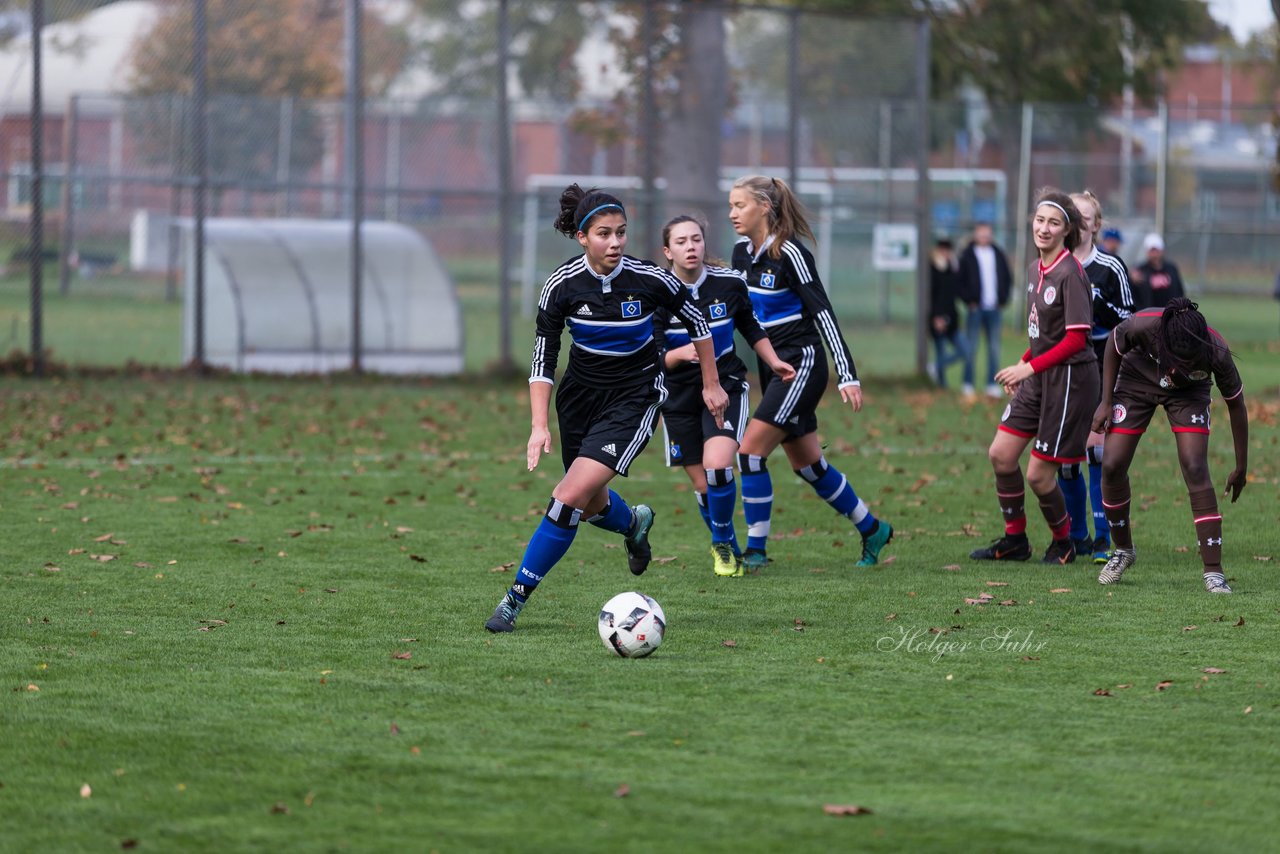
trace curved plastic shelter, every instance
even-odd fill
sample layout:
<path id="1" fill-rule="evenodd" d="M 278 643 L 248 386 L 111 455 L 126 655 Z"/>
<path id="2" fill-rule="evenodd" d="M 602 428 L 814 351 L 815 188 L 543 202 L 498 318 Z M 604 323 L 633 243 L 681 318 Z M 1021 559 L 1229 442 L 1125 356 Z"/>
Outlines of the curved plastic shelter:
<path id="1" fill-rule="evenodd" d="M 204 334 L 205 364 L 241 372 L 320 373 L 350 369 L 353 315 L 350 276 L 350 223 L 324 220 L 213 218 L 206 220 Z M 463 368 L 463 328 L 461 308 L 447 270 L 429 243 L 416 231 L 392 222 L 365 222 L 363 228 L 362 368 L 372 372 L 398 374 L 456 374 Z M 194 358 L 195 306 L 193 223 L 188 219 L 181 224 L 185 257 L 184 362 Z"/>

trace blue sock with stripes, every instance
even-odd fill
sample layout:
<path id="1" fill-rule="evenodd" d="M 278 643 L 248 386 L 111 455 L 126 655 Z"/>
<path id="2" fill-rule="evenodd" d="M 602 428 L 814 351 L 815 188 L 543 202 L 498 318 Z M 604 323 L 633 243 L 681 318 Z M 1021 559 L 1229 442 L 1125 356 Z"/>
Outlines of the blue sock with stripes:
<path id="1" fill-rule="evenodd" d="M 600 513 L 587 519 L 588 522 L 597 527 L 626 536 L 630 531 L 632 523 L 632 511 L 623 498 L 610 488 L 609 493 L 609 501 Z"/>
<path id="2" fill-rule="evenodd" d="M 1102 502 L 1102 468 L 1101 463 L 1090 463 L 1088 467 L 1089 473 L 1089 494 L 1096 536 L 1110 540 L 1110 525 L 1107 519 Z"/>
<path id="3" fill-rule="evenodd" d="M 732 468 L 706 469 L 706 473 L 708 485 L 707 500 L 711 525 L 712 543 L 732 543 L 737 550 L 736 537 L 733 520 L 736 507 L 737 491 Z"/>
<path id="4" fill-rule="evenodd" d="M 755 455 L 739 454 L 738 459 L 742 482 L 742 493 L 745 519 L 748 527 L 747 548 L 765 552 L 770 529 L 773 498 L 772 482 L 764 458 Z"/>
<path id="5" fill-rule="evenodd" d="M 697 502 L 700 514 L 709 531 L 713 531 L 706 493 L 695 492 Z"/>
<path id="6" fill-rule="evenodd" d="M 1081 540 L 1089 537 L 1088 524 L 1089 515 L 1087 509 L 1087 486 L 1082 476 L 1080 464 L 1065 464 L 1059 471 L 1058 480 L 1066 501 L 1066 507 L 1071 520 L 1070 532 L 1069 536 L 1074 540 Z"/>
<path id="7" fill-rule="evenodd" d="M 837 513 L 850 519 L 861 534 L 867 535 L 874 531 L 877 521 L 865 504 L 857 495 L 845 476 L 826 461 L 824 456 L 812 465 L 796 470 L 796 474 L 810 484 L 818 495 L 830 505 Z"/>
<path id="8" fill-rule="evenodd" d="M 509 593 L 519 605 L 523 604 L 549 571 L 565 554 L 576 536 L 582 511 L 567 506 L 553 498 L 549 503 L 547 511 L 527 545 L 520 567 Z"/>

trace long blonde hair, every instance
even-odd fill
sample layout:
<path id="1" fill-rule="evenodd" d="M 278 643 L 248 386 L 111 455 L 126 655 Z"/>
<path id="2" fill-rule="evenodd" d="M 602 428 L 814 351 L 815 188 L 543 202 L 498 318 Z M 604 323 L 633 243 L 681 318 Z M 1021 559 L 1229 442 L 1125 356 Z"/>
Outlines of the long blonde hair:
<path id="1" fill-rule="evenodd" d="M 769 257 L 775 260 L 781 257 L 782 244 L 798 235 L 816 242 L 816 238 L 808 222 L 808 213 L 802 203 L 784 180 L 764 176 L 754 175 L 740 178 L 734 182 L 733 188 L 747 190 L 757 202 L 767 205 L 769 211 L 768 232 L 776 238 L 768 250 Z"/>

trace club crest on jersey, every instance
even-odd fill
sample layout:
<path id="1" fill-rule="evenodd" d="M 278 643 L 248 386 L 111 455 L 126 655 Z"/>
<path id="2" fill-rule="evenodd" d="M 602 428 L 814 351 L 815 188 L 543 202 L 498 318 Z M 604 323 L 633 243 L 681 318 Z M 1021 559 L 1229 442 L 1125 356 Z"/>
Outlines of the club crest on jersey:
<path id="1" fill-rule="evenodd" d="M 1051 305 L 1055 301 L 1057 294 L 1056 287 L 1050 286 L 1044 290 L 1043 295 L 1044 301 L 1047 305 Z"/>
<path id="2" fill-rule="evenodd" d="M 723 303 L 714 303 L 709 306 L 709 314 L 712 319 L 723 319 L 726 315 L 727 306 Z"/>
<path id="3" fill-rule="evenodd" d="M 621 313 L 624 318 L 635 318 L 641 316 L 641 301 L 632 299 L 634 300 L 625 300 L 621 302 Z"/>
<path id="4" fill-rule="evenodd" d="M 774 289 L 776 286 L 776 278 L 774 273 L 763 273 L 760 277 L 759 283 L 762 288 Z"/>
<path id="5" fill-rule="evenodd" d="M 1114 404 L 1112 411 L 1112 424 L 1118 424 L 1124 421 L 1127 416 L 1127 410 L 1125 406 L 1121 404 Z"/>

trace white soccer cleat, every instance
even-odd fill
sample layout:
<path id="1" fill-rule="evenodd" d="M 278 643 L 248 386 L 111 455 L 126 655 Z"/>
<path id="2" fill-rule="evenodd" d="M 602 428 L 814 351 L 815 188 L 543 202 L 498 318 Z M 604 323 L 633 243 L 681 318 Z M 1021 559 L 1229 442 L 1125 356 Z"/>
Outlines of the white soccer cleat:
<path id="1" fill-rule="evenodd" d="M 1117 583 L 1127 569 L 1136 563 L 1136 550 L 1116 548 L 1109 557 L 1106 563 L 1100 571 L 1098 577 L 1098 583 L 1105 585 Z"/>
<path id="2" fill-rule="evenodd" d="M 1206 590 L 1211 593 L 1218 593 L 1229 594 L 1233 592 L 1227 583 L 1223 574 L 1216 572 L 1210 572 L 1203 575 Z"/>

